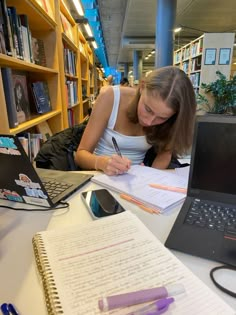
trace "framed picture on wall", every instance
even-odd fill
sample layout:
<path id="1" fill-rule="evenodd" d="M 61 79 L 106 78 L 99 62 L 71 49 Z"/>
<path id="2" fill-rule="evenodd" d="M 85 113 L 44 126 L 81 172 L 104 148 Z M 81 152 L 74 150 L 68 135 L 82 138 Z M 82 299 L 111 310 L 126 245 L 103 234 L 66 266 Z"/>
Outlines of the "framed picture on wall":
<path id="1" fill-rule="evenodd" d="M 209 48 L 205 49 L 205 59 L 204 64 L 207 65 L 215 65 L 216 61 L 216 50 L 217 52 L 216 48 Z"/>
<path id="2" fill-rule="evenodd" d="M 230 64 L 230 60 L 231 48 L 220 48 L 219 59 L 219 65 L 228 65 Z"/>

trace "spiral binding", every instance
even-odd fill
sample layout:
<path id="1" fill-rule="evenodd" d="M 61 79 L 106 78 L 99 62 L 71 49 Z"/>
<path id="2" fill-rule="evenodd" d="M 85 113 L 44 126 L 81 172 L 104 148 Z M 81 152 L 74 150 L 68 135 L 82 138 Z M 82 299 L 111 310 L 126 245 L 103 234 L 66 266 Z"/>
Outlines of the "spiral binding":
<path id="1" fill-rule="evenodd" d="M 50 264 L 47 257 L 47 253 L 44 247 L 44 243 L 42 238 L 40 234 L 36 234 L 33 238 L 33 241 L 32 239 L 34 253 L 37 267 L 42 280 L 42 282 L 44 293 L 45 301 L 47 309 L 48 315 L 53 315 L 64 314 L 58 294 Z"/>

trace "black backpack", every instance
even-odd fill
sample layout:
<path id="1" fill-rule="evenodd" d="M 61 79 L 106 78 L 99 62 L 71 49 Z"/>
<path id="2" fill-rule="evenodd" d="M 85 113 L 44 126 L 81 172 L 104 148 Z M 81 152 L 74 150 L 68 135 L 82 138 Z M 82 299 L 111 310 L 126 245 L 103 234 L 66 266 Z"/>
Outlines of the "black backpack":
<path id="1" fill-rule="evenodd" d="M 36 167 L 41 168 L 59 170 L 66 171 L 81 170 L 75 163 L 74 158 L 74 154 L 77 149 L 81 139 L 87 123 L 87 121 L 84 122 L 69 128 L 57 133 L 49 138 L 42 146 L 35 159 L 36 163 Z"/>

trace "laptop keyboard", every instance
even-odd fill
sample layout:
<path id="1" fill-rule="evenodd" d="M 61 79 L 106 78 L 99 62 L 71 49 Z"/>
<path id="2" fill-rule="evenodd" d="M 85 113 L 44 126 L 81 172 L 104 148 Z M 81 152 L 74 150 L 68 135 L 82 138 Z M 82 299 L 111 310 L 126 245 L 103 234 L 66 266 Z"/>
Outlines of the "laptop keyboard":
<path id="1" fill-rule="evenodd" d="M 48 180 L 44 178 L 43 180 L 42 178 L 42 182 L 50 198 L 52 199 L 56 197 L 62 193 L 70 187 L 73 185 L 63 182 L 58 182 L 52 179 Z"/>
<path id="2" fill-rule="evenodd" d="M 185 219 L 185 223 L 197 226 L 201 228 L 205 228 L 219 231 L 236 235 L 236 207 L 221 206 L 218 204 L 209 203 L 205 201 L 198 200 L 200 199 L 195 199 L 192 204 L 187 214 Z"/>

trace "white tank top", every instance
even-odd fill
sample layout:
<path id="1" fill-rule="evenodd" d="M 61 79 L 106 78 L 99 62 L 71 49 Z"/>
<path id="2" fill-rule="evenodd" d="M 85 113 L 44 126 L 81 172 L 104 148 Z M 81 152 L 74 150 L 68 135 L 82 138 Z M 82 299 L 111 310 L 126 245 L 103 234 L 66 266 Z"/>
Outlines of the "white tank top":
<path id="1" fill-rule="evenodd" d="M 146 152 L 151 146 L 147 142 L 145 136 L 130 136 L 124 135 L 113 130 L 116 122 L 120 101 L 120 88 L 118 84 L 117 86 L 113 86 L 114 98 L 113 108 L 109 119 L 107 128 L 105 130 L 103 135 L 100 139 L 94 151 L 95 155 L 101 155 L 110 156 L 116 153 L 114 149 L 112 141 L 112 137 L 116 137 L 115 138 L 122 154 L 124 156 L 130 159 L 133 165 L 142 163 Z"/>

